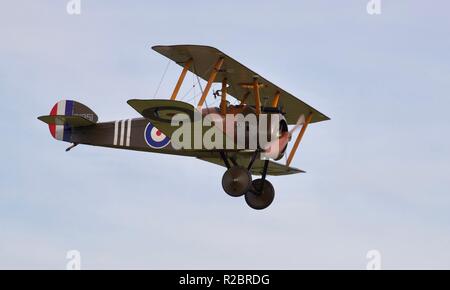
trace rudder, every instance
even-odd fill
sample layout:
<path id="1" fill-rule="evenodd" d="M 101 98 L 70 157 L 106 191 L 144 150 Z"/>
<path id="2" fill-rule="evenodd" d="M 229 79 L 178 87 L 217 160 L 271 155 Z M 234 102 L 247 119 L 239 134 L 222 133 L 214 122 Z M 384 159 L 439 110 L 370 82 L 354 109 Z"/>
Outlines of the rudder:
<path id="1" fill-rule="evenodd" d="M 72 128 L 77 127 L 94 125 L 98 120 L 98 116 L 88 107 L 78 102 L 71 100 L 61 100 L 55 104 L 51 110 L 49 115 L 39 117 L 37 118 L 48 124 L 51 135 L 56 139 L 62 141 L 71 142 L 71 138 Z"/>

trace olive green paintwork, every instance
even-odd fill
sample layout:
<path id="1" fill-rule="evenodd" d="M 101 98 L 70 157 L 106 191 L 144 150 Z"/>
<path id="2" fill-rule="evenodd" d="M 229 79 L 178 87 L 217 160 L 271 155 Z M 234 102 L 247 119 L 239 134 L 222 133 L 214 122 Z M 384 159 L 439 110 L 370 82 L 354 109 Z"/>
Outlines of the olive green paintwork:
<path id="1" fill-rule="evenodd" d="M 250 91 L 250 96 L 248 96 L 246 102 L 250 105 L 254 104 L 253 90 L 243 87 L 242 84 L 252 83 L 255 77 L 261 85 L 260 92 L 261 99 L 271 103 L 277 92 L 280 93 L 279 105 L 286 111 L 286 119 L 289 124 L 296 124 L 299 118 L 303 113 L 306 117 L 309 113 L 313 113 L 311 123 L 329 120 L 327 116 L 307 104 L 288 92 L 279 87 L 216 48 L 208 46 L 196 45 L 172 45 L 168 46 L 158 45 L 151 48 L 182 66 L 191 58 L 193 63 L 188 70 L 205 80 L 209 78 L 211 70 L 221 56 L 224 60 L 223 64 L 216 76 L 214 82 L 220 82 L 226 77 L 228 86 L 226 93 L 241 101 Z"/>

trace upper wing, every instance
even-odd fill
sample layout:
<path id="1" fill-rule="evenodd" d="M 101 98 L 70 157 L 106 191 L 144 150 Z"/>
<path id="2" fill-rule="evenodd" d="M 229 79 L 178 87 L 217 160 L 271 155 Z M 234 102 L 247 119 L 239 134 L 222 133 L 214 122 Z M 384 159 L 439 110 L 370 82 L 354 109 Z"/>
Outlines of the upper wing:
<path id="1" fill-rule="evenodd" d="M 209 46 L 191 45 L 175 45 L 171 46 L 155 46 L 151 48 L 182 66 L 189 60 L 192 59 L 193 63 L 189 70 L 205 80 L 207 80 L 215 64 L 220 57 L 224 58 L 223 64 L 216 76 L 215 82 L 219 82 L 225 77 L 227 78 L 228 88 L 228 94 L 241 101 L 245 96 L 249 96 L 245 102 L 251 105 L 254 104 L 253 90 L 249 89 L 245 84 L 251 83 L 256 76 L 258 78 L 258 82 L 263 84 L 260 90 L 261 98 L 267 98 L 269 105 L 277 93 L 279 93 L 279 104 L 286 109 L 286 119 L 289 124 L 296 124 L 299 118 L 303 113 L 306 117 L 309 113 L 313 113 L 311 123 L 330 119 L 320 112 L 274 84 L 270 82 L 256 73 L 217 49 Z"/>

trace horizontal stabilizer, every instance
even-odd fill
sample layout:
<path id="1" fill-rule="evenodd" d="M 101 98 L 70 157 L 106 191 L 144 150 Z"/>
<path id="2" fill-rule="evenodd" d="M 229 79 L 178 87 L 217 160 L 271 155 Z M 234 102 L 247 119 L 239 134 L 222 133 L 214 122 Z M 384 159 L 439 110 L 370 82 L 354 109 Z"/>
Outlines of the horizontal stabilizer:
<path id="1" fill-rule="evenodd" d="M 38 119 L 50 125 L 69 125 L 72 127 L 79 127 L 88 126 L 96 124 L 96 123 L 83 117 L 79 116 L 56 115 L 55 115 L 44 115 L 46 116 L 42 116 L 38 117 Z"/>

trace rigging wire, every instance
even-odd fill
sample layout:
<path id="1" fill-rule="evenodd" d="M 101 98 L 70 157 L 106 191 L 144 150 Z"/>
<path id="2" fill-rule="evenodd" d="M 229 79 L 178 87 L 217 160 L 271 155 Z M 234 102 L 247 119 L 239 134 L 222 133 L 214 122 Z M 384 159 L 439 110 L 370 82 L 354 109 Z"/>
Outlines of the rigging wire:
<path id="1" fill-rule="evenodd" d="M 164 79 L 170 65 L 171 61 L 172 60 L 169 60 L 166 66 L 162 76 L 160 80 L 156 90 L 153 96 L 154 99 L 158 93 L 162 83 Z"/>
<path id="2" fill-rule="evenodd" d="M 194 63 L 193 70 L 194 68 L 194 73 L 197 79 L 198 84 L 202 94 L 203 94 L 204 91 L 200 81 L 200 79 L 197 73 L 196 72 L 195 64 Z M 205 104 L 207 108 L 209 108 L 208 105 L 206 98 L 205 100 Z M 204 73 L 206 73 L 212 68 L 210 68 Z"/>
<path id="3" fill-rule="evenodd" d="M 262 108 L 266 108 L 267 100 L 268 102 L 268 97 L 266 96 L 267 97 L 263 97 L 264 101 L 264 104 L 263 102 Z"/>
<path id="4" fill-rule="evenodd" d="M 181 98 L 181 100 L 185 99 L 191 91 L 195 88 L 195 84 L 193 84 L 193 85 Z"/>
<path id="5" fill-rule="evenodd" d="M 192 84 L 194 88 L 194 91 L 193 96 L 194 94 L 193 98 L 195 104 L 196 103 L 197 91 L 195 83 L 195 77 L 193 72 L 192 75 Z"/>

